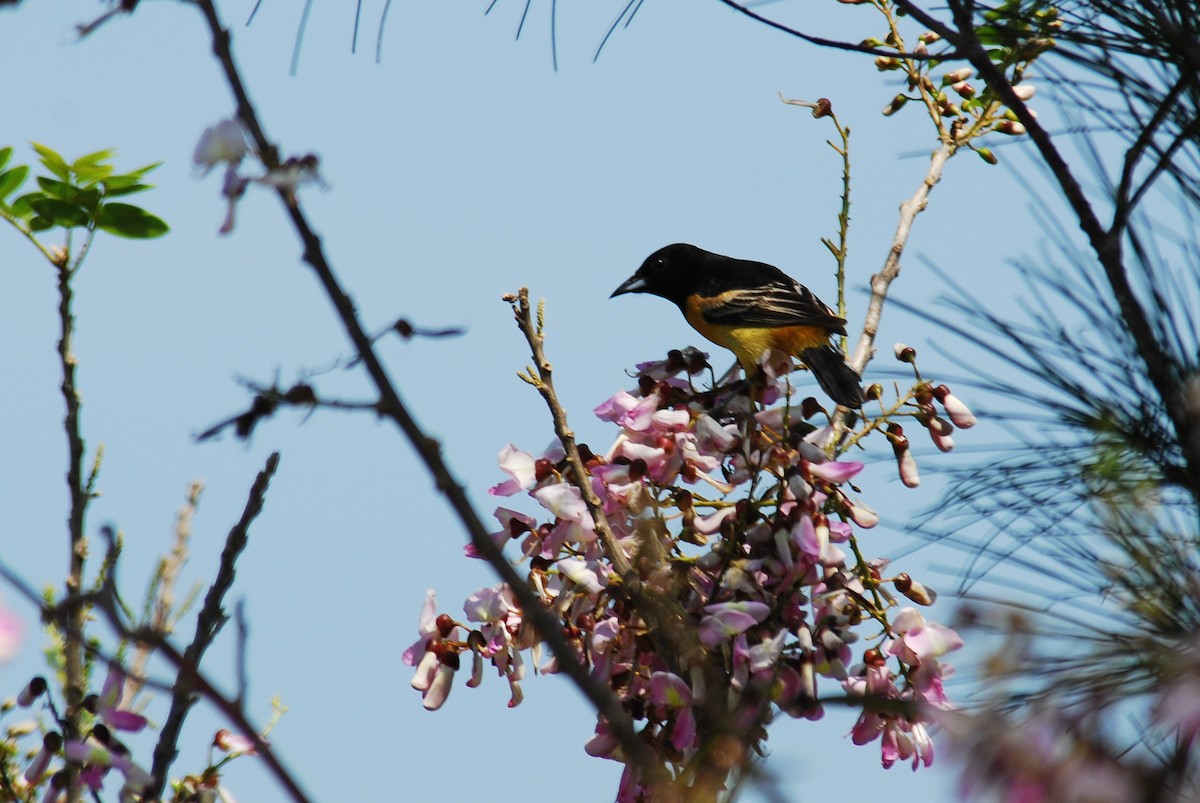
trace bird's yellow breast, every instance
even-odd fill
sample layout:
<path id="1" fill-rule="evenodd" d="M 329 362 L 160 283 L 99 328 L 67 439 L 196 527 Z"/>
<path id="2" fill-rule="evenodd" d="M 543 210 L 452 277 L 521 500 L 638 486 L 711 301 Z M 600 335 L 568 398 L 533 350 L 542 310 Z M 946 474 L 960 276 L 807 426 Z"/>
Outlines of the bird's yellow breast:
<path id="1" fill-rule="evenodd" d="M 686 320 L 708 340 L 732 351 L 748 376 L 756 371 L 763 353 L 768 349 L 776 349 L 798 358 L 805 349 L 828 345 L 830 341 L 830 332 L 822 327 L 802 326 L 772 327 L 744 326 L 725 324 L 712 324 L 704 319 L 701 309 L 695 304 L 689 303 L 685 312 Z"/>

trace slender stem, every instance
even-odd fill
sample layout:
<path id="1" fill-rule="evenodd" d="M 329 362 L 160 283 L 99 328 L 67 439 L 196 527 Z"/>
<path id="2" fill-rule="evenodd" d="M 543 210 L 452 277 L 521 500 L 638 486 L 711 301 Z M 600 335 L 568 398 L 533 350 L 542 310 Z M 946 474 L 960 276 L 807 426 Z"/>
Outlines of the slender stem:
<path id="1" fill-rule="evenodd" d="M 890 249 L 882 270 L 870 278 L 871 296 L 859 341 L 850 362 L 851 366 L 861 373 L 875 353 L 875 341 L 878 331 L 885 301 L 891 284 L 900 273 L 902 256 L 908 241 L 915 218 L 927 205 L 930 192 L 940 179 L 946 163 L 957 150 L 957 144 L 943 143 L 932 154 L 928 170 L 915 194 L 900 205 L 900 216 Z"/>
<path id="2" fill-rule="evenodd" d="M 73 274 L 63 258 L 57 266 L 59 299 L 60 338 L 57 347 L 62 375 L 61 389 L 66 409 L 64 424 L 68 445 L 68 461 L 66 477 L 70 499 L 70 507 L 68 519 L 69 561 L 66 583 L 67 602 L 74 602 L 80 594 L 84 570 L 86 547 L 84 540 L 85 514 L 89 498 L 84 486 L 83 465 L 85 446 L 81 432 L 80 415 L 81 400 L 76 386 L 76 359 L 72 351 L 74 329 L 73 296 L 71 281 Z M 80 605 L 70 604 L 65 622 L 64 658 L 66 682 L 65 696 L 66 702 L 64 737 L 68 740 L 78 739 L 80 706 L 84 696 L 82 629 L 83 611 Z M 68 797 L 78 799 L 78 792 L 73 790 Z"/>
<path id="3" fill-rule="evenodd" d="M 178 740 L 185 718 L 196 701 L 194 676 L 206 650 L 210 646 L 228 618 L 223 608 L 224 598 L 234 582 L 236 561 L 248 543 L 248 533 L 250 525 L 263 509 L 266 491 L 279 463 L 279 452 L 274 452 L 268 458 L 264 467 L 257 476 L 249 492 L 247 501 L 240 519 L 229 531 L 221 557 L 217 575 L 207 593 L 196 623 L 195 635 L 183 654 L 185 668 L 179 673 L 173 692 L 169 713 L 163 725 L 154 752 L 153 773 L 155 784 L 148 797 L 153 800 L 161 796 L 170 766 L 178 754 Z M 153 631 L 165 632 L 161 626 L 152 626 Z"/>
<path id="4" fill-rule="evenodd" d="M 565 410 L 560 403 L 554 390 L 551 364 L 545 357 L 541 326 L 533 324 L 528 289 L 521 287 L 512 306 L 515 319 L 530 348 L 537 373 L 536 387 L 550 410 L 556 434 L 562 444 L 572 476 L 570 481 L 578 490 L 594 522 L 594 528 L 609 558 L 624 584 L 638 586 L 638 580 L 628 556 L 614 535 L 581 457 L 573 432 L 568 423 Z"/>

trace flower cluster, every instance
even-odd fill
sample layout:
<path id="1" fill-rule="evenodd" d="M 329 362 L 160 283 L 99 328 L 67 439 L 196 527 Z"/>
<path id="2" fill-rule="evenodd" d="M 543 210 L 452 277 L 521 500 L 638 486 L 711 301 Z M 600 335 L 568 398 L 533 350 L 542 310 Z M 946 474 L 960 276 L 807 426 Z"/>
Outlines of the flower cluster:
<path id="1" fill-rule="evenodd" d="M 507 479 L 490 490 L 497 497 L 527 494 L 544 510 L 538 517 L 503 506 L 496 508 L 498 546 L 514 541 L 528 567 L 528 582 L 558 617 L 579 661 L 615 693 L 639 727 L 639 735 L 679 783 L 721 782 L 761 746 L 767 724 L 778 714 L 817 720 L 823 713 L 819 687 L 826 684 L 861 703 L 863 713 L 852 734 L 856 744 L 881 738 L 883 765 L 911 758 L 914 767 L 932 762 L 933 750 L 922 716 L 923 706 L 951 707 L 942 688 L 942 655 L 962 645 L 954 632 L 926 620 L 911 606 L 900 610 L 893 589 L 917 604 L 930 604 L 936 595 L 906 574 L 888 575 L 886 561 L 861 559 L 858 536 L 879 521 L 851 484 L 863 464 L 835 458 L 841 448 L 887 425 L 873 420 L 856 433 L 829 415 L 823 427 L 805 421 L 822 410 L 813 398 L 793 406 L 787 375 L 772 376 L 765 388 L 731 380 L 698 389 L 694 378 L 707 369 L 705 355 L 690 349 L 638 367 L 638 389 L 620 392 L 596 408 L 596 416 L 618 427 L 613 444 L 602 454 L 579 447 L 599 508 L 590 511 L 557 443 L 539 457 L 509 445 L 499 455 Z M 478 591 L 467 601 L 465 622 L 438 611 L 431 590 L 422 613 L 419 640 L 404 655 L 428 710 L 443 706 L 463 659 L 471 660 L 470 687 L 479 684 L 487 661 L 512 685 L 512 706 L 520 702 L 525 650 L 538 642 L 506 586 Z M 599 536 L 606 525 L 636 573 L 641 596 L 632 595 Z M 627 762 L 604 719 L 585 749 L 592 755 Z M 617 800 L 647 800 L 652 794 L 629 763 Z M 935 394 L 922 384 L 929 397 L 905 412 L 925 423 Z M 534 667 L 545 673 L 557 669 L 553 659 Z M 856 655 L 856 646 L 865 638 L 872 643 Z"/>
<path id="2" fill-rule="evenodd" d="M 116 799 L 132 802 L 146 800 L 155 778 L 134 759 L 129 749 L 117 736 L 121 733 L 137 733 L 148 727 L 147 717 L 129 707 L 126 691 L 128 677 L 120 664 L 114 662 L 110 666 L 100 694 L 87 694 L 82 703 L 84 738 L 64 738 L 64 723 L 51 697 L 49 683 L 40 676 L 32 679 L 15 698 L 5 703 L 4 712 L 16 707 L 27 709 L 42 703 L 56 721 L 58 728 L 46 728 L 34 720 L 8 726 L 6 750 L 14 757 L 20 754 L 16 740 L 32 736 L 41 739 L 37 749 L 29 751 L 30 759 L 23 769 L 13 774 L 11 790 L 25 800 L 39 799 L 44 803 L 52 803 L 66 798 L 69 787 L 98 796 L 113 769 L 121 776 Z M 173 801 L 231 801 L 232 797 L 219 784 L 221 767 L 235 756 L 255 754 L 255 742 L 222 729 L 214 740 L 214 746 L 227 754 L 224 758 L 211 762 L 203 773 L 173 783 Z"/>

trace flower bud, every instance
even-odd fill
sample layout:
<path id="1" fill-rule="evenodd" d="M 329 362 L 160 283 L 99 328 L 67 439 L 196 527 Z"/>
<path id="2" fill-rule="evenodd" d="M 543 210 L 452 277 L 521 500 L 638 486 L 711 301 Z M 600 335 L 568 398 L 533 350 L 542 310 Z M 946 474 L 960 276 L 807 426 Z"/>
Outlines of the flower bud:
<path id="1" fill-rule="evenodd" d="M 896 343 L 894 347 L 894 353 L 897 360 L 906 363 L 914 363 L 916 358 L 916 349 L 907 345 L 902 343 Z"/>
<path id="2" fill-rule="evenodd" d="M 1017 136 L 1025 134 L 1027 130 L 1022 123 L 1010 120 L 1002 120 L 994 127 L 997 132 L 1012 136 Z"/>
<path id="3" fill-rule="evenodd" d="M 915 459 L 912 455 L 908 439 L 903 433 L 903 428 L 897 424 L 890 424 L 887 429 L 887 437 L 892 444 L 898 465 L 900 478 L 905 487 L 916 488 L 920 483 L 919 473 Z"/>
<path id="4" fill-rule="evenodd" d="M 976 92 L 975 88 L 969 83 L 965 81 L 954 83 L 951 87 L 954 91 L 962 97 L 969 99 L 975 96 Z"/>
<path id="5" fill-rule="evenodd" d="M 945 74 L 942 78 L 941 85 L 944 86 L 955 84 L 966 80 L 971 77 L 973 70 L 969 67 L 964 67 Z"/>
<path id="6" fill-rule="evenodd" d="M 929 589 L 919 582 L 914 580 L 906 573 L 902 573 L 893 580 L 893 585 L 897 591 L 913 602 L 925 606 L 931 605 L 938 599 L 935 591 Z"/>
<path id="7" fill-rule="evenodd" d="M 973 413 L 964 403 L 951 393 L 949 387 L 943 384 L 934 389 L 934 396 L 943 406 L 954 425 L 962 429 L 966 429 L 974 426 L 977 420 Z"/>
<path id="8" fill-rule="evenodd" d="M 877 525 L 879 521 L 878 515 L 869 507 L 861 503 L 849 505 L 848 514 L 853 522 L 860 527 L 867 529 L 871 528 Z"/>
<path id="9" fill-rule="evenodd" d="M 880 56 L 875 59 L 875 66 L 880 71 L 890 71 L 898 69 L 901 65 L 900 60 L 894 57 Z"/>
<path id="10" fill-rule="evenodd" d="M 919 36 L 919 41 L 925 44 L 931 44 L 940 40 L 941 38 L 940 34 L 932 31 L 927 31 Z"/>
<path id="11" fill-rule="evenodd" d="M 63 739 L 59 733 L 51 731 L 45 734 L 42 747 L 25 770 L 24 777 L 29 784 L 36 785 L 41 781 L 48 767 L 50 762 L 62 747 Z"/>
<path id="12" fill-rule="evenodd" d="M 998 164 L 998 159 L 990 149 L 985 147 L 975 149 L 976 153 L 986 162 L 993 165 Z"/>
<path id="13" fill-rule="evenodd" d="M 44 677 L 39 676 L 35 676 L 17 696 L 17 703 L 22 707 L 28 707 L 47 690 L 47 683 Z"/>
<path id="14" fill-rule="evenodd" d="M 1014 93 L 1021 101 L 1027 101 L 1035 95 L 1036 89 L 1033 85 L 1027 84 L 1023 84 L 1012 87 Z"/>
<path id="15" fill-rule="evenodd" d="M 900 110 L 909 100 L 907 96 L 901 93 L 902 94 L 897 94 L 889 104 L 883 108 L 882 113 L 885 116 L 890 116 Z"/>

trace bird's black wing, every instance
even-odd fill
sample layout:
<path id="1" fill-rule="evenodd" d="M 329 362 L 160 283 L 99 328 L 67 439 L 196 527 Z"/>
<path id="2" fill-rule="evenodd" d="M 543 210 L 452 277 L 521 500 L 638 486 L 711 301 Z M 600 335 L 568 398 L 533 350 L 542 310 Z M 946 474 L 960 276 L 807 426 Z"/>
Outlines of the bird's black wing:
<path id="1" fill-rule="evenodd" d="M 838 316 L 815 296 L 810 290 L 784 274 L 753 286 L 725 290 L 713 296 L 702 299 L 699 306 L 706 321 L 717 325 L 775 327 L 794 326 L 816 326 L 845 335 L 845 319 Z"/>

